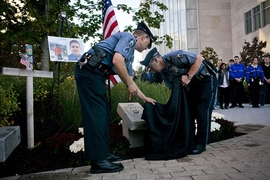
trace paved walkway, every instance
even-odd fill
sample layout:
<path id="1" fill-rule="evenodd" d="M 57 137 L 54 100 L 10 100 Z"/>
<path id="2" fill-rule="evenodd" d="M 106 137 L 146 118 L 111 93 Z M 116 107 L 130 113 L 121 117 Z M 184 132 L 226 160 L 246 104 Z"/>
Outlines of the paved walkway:
<path id="1" fill-rule="evenodd" d="M 209 144 L 207 147 L 207 151 L 199 155 L 189 155 L 181 159 L 165 161 L 147 161 L 142 158 L 138 158 L 129 160 L 121 161 L 125 168 L 123 171 L 117 173 L 103 174 L 99 174 L 97 175 L 89 173 L 90 166 L 62 169 L 53 171 L 2 178 L 4 180 L 10 180 L 17 179 L 21 180 L 28 179 L 68 179 L 111 180 L 156 180 L 160 179 L 181 180 L 225 180 L 229 179 L 238 180 L 244 180 L 248 179 L 253 180 L 270 180 L 270 120 L 269 115 L 270 109 L 270 105 L 267 105 L 261 108 L 253 108 L 249 105 L 246 104 L 244 109 L 237 108 L 222 110 L 216 110 L 214 111 L 225 115 L 225 119 L 233 121 L 238 125 L 244 127 L 247 123 L 249 128 L 255 126 L 260 128 L 250 129 L 248 134 L 227 140 Z"/>

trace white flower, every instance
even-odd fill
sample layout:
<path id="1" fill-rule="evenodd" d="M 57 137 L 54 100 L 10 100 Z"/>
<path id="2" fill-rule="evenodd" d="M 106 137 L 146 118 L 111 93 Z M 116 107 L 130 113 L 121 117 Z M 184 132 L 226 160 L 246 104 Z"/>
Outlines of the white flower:
<path id="1" fill-rule="evenodd" d="M 212 112 L 212 119 L 210 120 L 215 121 L 217 119 L 224 119 L 225 117 L 225 115 L 220 114 L 216 112 Z"/>
<path id="2" fill-rule="evenodd" d="M 78 128 L 78 132 L 83 135 L 84 135 L 83 128 Z"/>
<path id="3" fill-rule="evenodd" d="M 70 151 L 76 153 L 80 151 L 84 151 L 84 138 L 80 138 L 78 141 L 74 141 L 73 144 L 70 145 L 69 148 Z M 79 129 L 78 127 L 78 132 L 83 135 L 84 135 L 83 129 L 81 126 Z"/>
<path id="4" fill-rule="evenodd" d="M 218 130 L 220 130 L 221 125 L 215 122 L 211 122 L 211 132 Z"/>
<path id="5" fill-rule="evenodd" d="M 69 148 L 71 152 L 72 152 L 76 153 L 80 151 L 84 151 L 84 138 L 80 138 L 78 141 L 74 141 L 73 144 L 71 144 Z"/>

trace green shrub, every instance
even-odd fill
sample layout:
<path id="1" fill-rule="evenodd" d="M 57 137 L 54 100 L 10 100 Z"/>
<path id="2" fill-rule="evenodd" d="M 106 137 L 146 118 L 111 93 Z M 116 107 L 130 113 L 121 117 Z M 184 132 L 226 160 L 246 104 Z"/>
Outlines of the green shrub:
<path id="1" fill-rule="evenodd" d="M 19 104 L 20 104 L 17 99 L 19 95 L 15 90 L 14 90 L 12 81 L 6 81 L 3 77 L 2 75 L 0 78 L 1 79 L 0 92 L 0 127 L 3 126 L 8 126 L 13 125 L 14 121 L 12 118 L 12 117 L 16 112 L 20 110 Z"/>
<path id="2" fill-rule="evenodd" d="M 166 104 L 170 96 L 170 90 L 163 83 L 161 84 L 149 84 L 148 82 L 136 81 L 136 83 L 139 88 L 145 95 L 154 99 L 158 102 L 162 104 Z M 117 113 L 117 109 L 118 103 L 123 103 L 128 102 L 128 91 L 126 90 L 126 86 L 122 82 L 114 86 L 111 90 L 111 114 L 113 122 L 114 122 L 118 123 L 121 119 Z M 142 105 L 144 105 L 142 101 L 136 97 L 132 97 L 131 102 L 138 102 Z"/>
<path id="3" fill-rule="evenodd" d="M 61 111 L 63 124 L 65 129 L 70 129 L 76 132 L 79 126 L 80 128 L 82 119 L 81 116 L 80 104 L 76 85 L 74 78 L 74 77 L 69 76 L 71 77 L 66 78 L 65 81 L 60 84 L 59 89 L 59 100 L 60 106 L 62 109 Z"/>

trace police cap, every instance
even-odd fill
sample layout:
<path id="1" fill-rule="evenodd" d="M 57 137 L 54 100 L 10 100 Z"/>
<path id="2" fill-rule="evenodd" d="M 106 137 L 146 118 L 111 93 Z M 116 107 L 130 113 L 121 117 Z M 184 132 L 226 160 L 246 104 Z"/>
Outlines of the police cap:
<path id="1" fill-rule="evenodd" d="M 157 41 L 157 39 L 152 33 L 148 27 L 144 22 L 140 22 L 139 24 L 138 22 L 137 30 L 141 30 L 145 32 L 145 33 L 149 35 L 150 41 L 150 45 L 149 43 L 148 49 L 150 49 L 152 44 L 152 41 L 153 43 L 156 39 Z"/>
<path id="2" fill-rule="evenodd" d="M 149 66 L 150 61 L 156 56 L 159 54 L 159 53 L 156 48 L 157 47 L 154 48 L 148 52 L 148 53 L 143 61 L 140 61 L 141 64 L 147 66 Z"/>

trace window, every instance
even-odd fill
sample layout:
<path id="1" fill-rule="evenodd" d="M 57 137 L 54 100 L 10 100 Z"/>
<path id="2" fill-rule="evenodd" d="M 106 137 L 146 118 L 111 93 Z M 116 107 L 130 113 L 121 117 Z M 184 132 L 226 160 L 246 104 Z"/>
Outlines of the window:
<path id="1" fill-rule="evenodd" d="M 246 29 L 246 34 L 250 33 L 251 31 L 252 33 L 252 23 L 251 14 L 251 10 L 245 13 L 245 27 L 246 25 L 245 31 Z"/>
<path id="2" fill-rule="evenodd" d="M 253 18 L 254 22 L 254 30 L 256 30 L 260 28 L 261 27 L 260 14 L 260 5 L 256 6 L 258 7 L 253 8 L 253 12 L 254 16 L 253 15 L 254 20 Z"/>
<path id="3" fill-rule="evenodd" d="M 262 11 L 263 17 L 263 26 L 265 26 L 270 23 L 270 0 L 268 0 L 264 2 L 263 1 L 262 5 L 263 13 Z"/>

